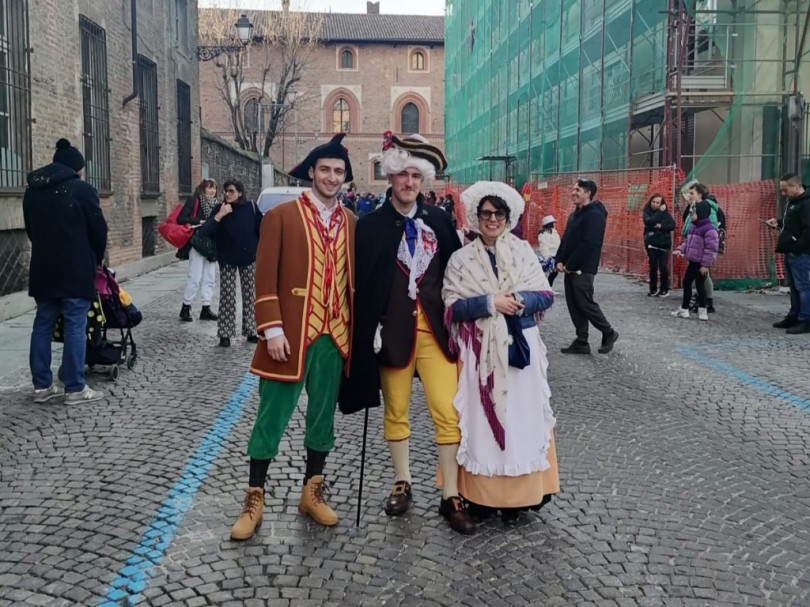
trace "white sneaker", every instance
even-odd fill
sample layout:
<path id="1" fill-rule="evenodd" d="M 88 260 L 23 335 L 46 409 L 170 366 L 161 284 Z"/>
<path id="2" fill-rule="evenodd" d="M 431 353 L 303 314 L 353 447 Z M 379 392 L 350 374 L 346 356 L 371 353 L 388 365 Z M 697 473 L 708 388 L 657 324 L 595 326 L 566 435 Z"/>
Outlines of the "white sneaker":
<path id="1" fill-rule="evenodd" d="M 702 321 L 708 321 L 709 318 L 707 308 L 703 307 L 698 309 L 698 319 Z"/>
<path id="2" fill-rule="evenodd" d="M 56 384 L 52 384 L 48 388 L 40 389 L 35 389 L 34 392 L 33 403 L 43 403 L 57 397 L 64 396 L 65 392 L 62 386 Z"/>
<path id="3" fill-rule="evenodd" d="M 671 313 L 672 316 L 679 318 L 689 318 L 690 314 L 688 309 L 680 308 L 679 309 Z"/>
<path id="4" fill-rule="evenodd" d="M 82 391 L 73 393 L 67 393 L 65 396 L 65 404 L 68 405 L 94 402 L 103 399 L 105 395 L 101 392 L 92 389 L 86 385 Z"/>

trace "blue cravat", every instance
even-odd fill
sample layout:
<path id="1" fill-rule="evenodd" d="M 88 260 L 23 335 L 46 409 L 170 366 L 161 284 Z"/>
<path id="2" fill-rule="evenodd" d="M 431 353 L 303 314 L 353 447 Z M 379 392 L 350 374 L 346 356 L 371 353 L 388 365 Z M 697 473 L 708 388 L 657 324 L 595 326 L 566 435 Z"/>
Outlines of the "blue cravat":
<path id="1" fill-rule="evenodd" d="M 405 218 L 405 236 L 411 257 L 414 257 L 416 243 L 418 236 L 418 229 L 413 218 Z"/>

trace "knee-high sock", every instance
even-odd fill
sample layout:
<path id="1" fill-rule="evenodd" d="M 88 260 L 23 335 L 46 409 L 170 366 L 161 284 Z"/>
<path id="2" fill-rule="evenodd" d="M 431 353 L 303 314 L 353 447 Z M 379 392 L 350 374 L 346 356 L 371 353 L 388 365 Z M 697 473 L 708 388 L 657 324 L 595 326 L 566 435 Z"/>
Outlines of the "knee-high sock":
<path id="1" fill-rule="evenodd" d="M 409 465 L 409 439 L 395 441 L 387 441 L 393 462 L 397 481 L 404 481 L 411 482 L 411 475 Z"/>
<path id="2" fill-rule="evenodd" d="M 317 451 L 307 448 L 306 471 L 304 482 L 305 485 L 311 477 L 322 475 L 326 458 L 329 452 Z"/>
<path id="3" fill-rule="evenodd" d="M 437 445 L 442 477 L 443 489 L 443 498 L 446 499 L 453 496 L 458 496 L 458 465 L 456 457 L 458 452 L 459 444 Z"/>
<path id="4" fill-rule="evenodd" d="M 250 468 L 249 487 L 260 487 L 264 490 L 268 470 L 271 460 L 269 459 L 258 459 L 250 458 Z"/>

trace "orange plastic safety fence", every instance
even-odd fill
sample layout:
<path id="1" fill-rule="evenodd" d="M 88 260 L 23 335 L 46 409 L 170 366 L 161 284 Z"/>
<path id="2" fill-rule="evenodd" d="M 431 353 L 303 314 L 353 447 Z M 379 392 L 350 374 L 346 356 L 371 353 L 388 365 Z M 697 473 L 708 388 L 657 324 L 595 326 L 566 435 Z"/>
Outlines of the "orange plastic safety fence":
<path id="1" fill-rule="evenodd" d="M 600 264 L 602 268 L 645 278 L 648 274 L 648 258 L 644 247 L 642 209 L 653 193 L 662 195 L 675 219 L 674 246 L 682 242 L 682 213 L 689 203 L 680 194 L 673 205 L 673 192 L 685 180 L 685 174 L 681 169 L 659 168 L 609 172 L 588 175 L 598 184 L 597 197 L 609 211 Z M 766 180 L 739 184 L 707 184 L 708 189 L 717 199 L 727 218 L 725 253 L 720 256 L 711 274 L 719 287 L 742 288 L 771 282 L 783 277 L 782 259 L 774 254 L 776 232 L 764 224 L 763 220 L 776 216 L 776 180 Z M 563 235 L 567 218 L 572 211 L 571 193 L 578 174 L 559 174 L 530 183 L 522 190 L 528 199 L 522 223 L 524 237 L 535 246 L 543 216 L 555 216 L 557 230 Z M 453 195 L 459 227 L 465 225 L 464 209 L 460 201 L 460 194 L 467 184 L 451 184 L 443 191 Z M 685 267 L 683 261 L 676 258 L 673 267 L 673 286 L 679 286 Z"/>

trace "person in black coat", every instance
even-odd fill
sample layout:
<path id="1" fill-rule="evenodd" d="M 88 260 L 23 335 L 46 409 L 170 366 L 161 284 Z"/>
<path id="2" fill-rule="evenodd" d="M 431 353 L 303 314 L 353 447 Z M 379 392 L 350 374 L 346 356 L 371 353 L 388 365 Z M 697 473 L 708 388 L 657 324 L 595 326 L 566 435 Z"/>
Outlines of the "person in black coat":
<path id="1" fill-rule="evenodd" d="M 672 247 L 672 233 L 675 228 L 675 222 L 673 216 L 668 212 L 665 200 L 661 194 L 656 193 L 652 195 L 643 209 L 644 237 L 644 246 L 649 258 L 649 297 L 667 297 L 669 293 L 669 259 Z M 660 287 L 657 281 L 660 272 Z"/>
<path id="2" fill-rule="evenodd" d="M 36 300 L 37 310 L 31 339 L 30 364 L 34 387 L 34 402 L 44 402 L 65 394 L 66 403 L 89 402 L 103 398 L 103 394 L 88 387 L 84 380 L 87 316 L 96 293 L 94 284 L 97 266 L 103 261 L 107 240 L 107 228 L 96 189 L 81 179 L 84 162 L 82 155 L 67 139 L 59 139 L 52 163 L 30 173 L 27 178 L 28 185 L 23 200 L 23 213 L 26 232 L 31 242 L 31 258 L 29 272 L 29 295 Z M 64 318 L 64 346 L 62 364 L 64 388 L 54 384 L 51 369 L 51 341 L 59 314 Z"/>
<path id="3" fill-rule="evenodd" d="M 565 275 L 565 292 L 567 305 L 577 336 L 572 344 L 560 351 L 570 354 L 590 354 L 590 346 L 588 342 L 589 323 L 593 324 L 602 334 L 602 342 L 599 348 L 599 353 L 610 353 L 619 334 L 612 328 L 594 299 L 594 279 L 598 270 L 606 225 L 607 211 L 601 202 L 593 199 L 597 190 L 596 182 L 585 179 L 578 179 L 573 189 L 572 199 L 576 207 L 575 211 L 569 216 L 561 243 L 556 255 L 557 271 Z"/>
<path id="4" fill-rule="evenodd" d="M 202 227 L 198 228 L 203 236 L 214 236 L 216 240 L 216 252 L 220 270 L 220 297 L 218 325 L 219 346 L 230 347 L 230 341 L 236 334 L 236 282 L 238 273 L 242 297 L 242 334 L 251 343 L 258 343 L 254 308 L 255 290 L 255 265 L 262 215 L 254 203 L 246 199 L 243 183 L 235 180 L 227 180 L 223 186 L 225 203 L 216 205 Z"/>

